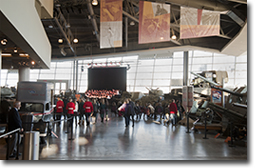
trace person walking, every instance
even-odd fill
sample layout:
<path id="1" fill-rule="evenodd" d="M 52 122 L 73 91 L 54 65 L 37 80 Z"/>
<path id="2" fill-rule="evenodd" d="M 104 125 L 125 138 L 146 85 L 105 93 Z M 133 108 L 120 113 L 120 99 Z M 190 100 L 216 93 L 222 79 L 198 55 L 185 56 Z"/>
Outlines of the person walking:
<path id="1" fill-rule="evenodd" d="M 72 119 L 69 120 L 69 123 L 71 124 L 69 124 L 72 128 L 73 125 L 73 117 L 74 119 L 73 115 L 74 117 L 75 104 L 73 103 L 71 98 L 70 97 L 69 101 L 66 106 L 66 110 L 68 110 L 67 114 L 68 118 L 71 118 L 72 117 Z"/>
<path id="2" fill-rule="evenodd" d="M 93 111 L 93 107 L 92 103 L 91 103 L 89 98 L 88 97 L 85 103 L 84 102 L 83 108 L 85 109 L 85 113 L 87 126 L 89 126 L 90 122 L 90 118 L 91 114 Z"/>
<path id="3" fill-rule="evenodd" d="M 8 116 L 8 132 L 12 131 L 18 128 L 20 128 L 20 132 L 23 132 L 22 123 L 21 119 L 19 115 L 18 110 L 19 110 L 21 106 L 21 102 L 19 101 L 15 101 L 13 105 L 13 108 L 9 111 Z M 18 139 L 18 133 L 12 134 L 12 137 L 10 138 L 9 145 L 9 156 L 10 158 L 14 158 L 17 154 L 17 141 L 19 141 L 19 145 L 21 140 L 22 139 Z M 21 155 L 20 153 L 17 155 Z"/>
<path id="4" fill-rule="evenodd" d="M 101 99 L 100 105 L 99 109 L 100 107 L 100 112 L 101 122 L 103 122 L 104 118 L 104 116 L 107 110 L 107 106 L 104 99 Z"/>
<path id="5" fill-rule="evenodd" d="M 171 104 L 169 106 L 170 115 L 170 119 L 172 124 L 172 126 L 177 124 L 176 121 L 177 110 L 177 106 L 175 102 L 175 99 L 173 99 Z M 174 120 L 174 125 L 173 123 Z"/>
<path id="6" fill-rule="evenodd" d="M 79 114 L 80 112 L 79 116 L 79 120 L 78 124 L 81 125 L 81 124 L 84 125 L 84 116 L 85 110 L 83 106 L 85 102 L 83 98 L 81 100 L 80 98 L 79 107 Z"/>
<path id="7" fill-rule="evenodd" d="M 58 120 L 61 120 L 61 116 L 63 113 L 64 103 L 61 98 L 57 97 L 59 98 L 57 98 L 58 100 L 56 104 L 56 114 L 57 112 L 56 119 Z M 58 125 L 60 125 L 60 121 L 58 123 Z"/>
<path id="8" fill-rule="evenodd" d="M 99 106 L 100 106 L 97 100 L 95 99 L 93 99 L 93 112 L 92 116 L 96 117 L 95 118 L 95 122 L 93 122 L 93 124 L 97 123 L 98 115 Z"/>

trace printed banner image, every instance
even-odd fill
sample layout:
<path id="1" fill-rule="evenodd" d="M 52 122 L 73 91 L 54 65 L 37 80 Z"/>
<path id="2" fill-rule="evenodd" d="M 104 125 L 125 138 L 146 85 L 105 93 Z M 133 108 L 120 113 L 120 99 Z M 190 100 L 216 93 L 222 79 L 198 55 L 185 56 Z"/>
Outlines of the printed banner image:
<path id="1" fill-rule="evenodd" d="M 150 43 L 161 42 L 170 40 L 170 5 L 160 3 L 156 3 L 144 1 L 140 1 L 139 4 L 139 44 Z"/>
<path id="2" fill-rule="evenodd" d="M 109 48 L 118 47 L 122 47 L 122 22 L 101 22 L 100 29 L 102 33 L 99 34 L 101 34 L 100 39 L 100 48 Z"/>
<path id="3" fill-rule="evenodd" d="M 100 48 L 107 48 L 122 47 L 122 0 L 101 0 L 100 7 Z"/>
<path id="4" fill-rule="evenodd" d="M 216 11 L 212 11 L 199 9 L 185 7 L 181 7 L 180 29 L 180 37 L 181 39 L 192 38 L 200 37 L 211 36 L 219 35 L 220 29 L 220 12 Z"/>

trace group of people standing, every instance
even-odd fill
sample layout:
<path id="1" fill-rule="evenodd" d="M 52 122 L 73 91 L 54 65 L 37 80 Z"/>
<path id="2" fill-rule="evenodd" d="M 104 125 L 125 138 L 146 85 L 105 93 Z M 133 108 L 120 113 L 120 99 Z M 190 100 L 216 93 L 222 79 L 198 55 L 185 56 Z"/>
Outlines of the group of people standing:
<path id="1" fill-rule="evenodd" d="M 94 121 L 93 120 L 93 124 L 97 122 L 98 114 L 99 112 L 100 114 L 101 122 L 106 121 L 108 120 L 107 105 L 105 99 L 101 99 L 99 102 L 98 99 L 93 99 L 91 102 L 89 98 L 86 99 L 82 98 L 77 101 L 70 98 L 68 102 L 66 98 L 61 99 L 59 96 L 56 103 L 55 112 L 56 120 L 61 120 L 61 116 L 65 116 L 63 117 L 66 118 L 70 119 L 69 122 L 71 127 L 75 118 L 77 124 L 77 119 L 79 115 L 79 120 L 78 124 L 83 126 L 85 121 L 87 126 L 90 124 L 90 118 L 93 117 Z M 57 123 L 60 124 L 60 122 Z"/>
<path id="2" fill-rule="evenodd" d="M 133 102 L 130 98 L 126 98 L 123 103 L 116 104 L 115 102 L 112 103 L 110 108 L 112 113 L 114 113 L 120 117 L 124 117 L 125 121 L 125 127 L 128 127 L 130 123 L 130 120 L 134 121 L 134 116 L 136 116 L 136 119 L 147 116 L 147 118 L 151 119 L 156 120 L 158 115 L 160 116 L 159 122 L 161 123 L 163 118 L 167 125 L 171 124 L 176 125 L 178 121 L 182 119 L 182 117 L 184 110 L 179 100 L 172 99 L 169 103 L 165 103 L 162 106 L 162 102 L 147 103 L 143 107 L 140 102 Z M 63 114 L 65 119 L 66 117 L 70 118 L 70 127 L 76 118 L 76 124 L 79 116 L 79 125 L 84 125 L 85 121 L 87 126 L 90 124 L 90 117 L 94 125 L 98 120 L 98 113 L 102 123 L 103 121 L 108 121 L 108 112 L 109 104 L 106 99 L 92 99 L 92 101 L 88 98 L 84 99 L 84 98 L 79 99 L 79 101 L 74 101 L 73 102 L 71 98 L 67 103 L 65 99 L 58 98 L 56 105 L 56 119 L 60 120 Z M 134 122 L 132 122 L 132 127 L 134 127 Z"/>
<path id="3" fill-rule="evenodd" d="M 183 114 L 185 111 L 181 104 L 177 99 L 176 103 L 174 98 L 170 101 L 172 102 L 166 103 L 163 107 L 162 102 L 157 102 L 153 105 L 150 103 L 146 103 L 143 107 L 140 102 L 137 101 L 136 103 L 132 102 L 131 99 L 125 99 L 123 104 L 118 105 L 119 107 L 117 112 L 113 110 L 112 109 L 116 109 L 113 107 L 117 105 L 116 104 L 112 104 L 111 111 L 112 112 L 117 113 L 118 111 L 118 116 L 124 116 L 126 125 L 124 126 L 128 127 L 130 119 L 130 116 L 132 116 L 132 121 L 134 121 L 134 114 L 135 116 L 136 114 L 136 119 L 142 119 L 142 115 L 144 119 L 146 115 L 148 119 L 151 119 L 156 120 L 158 115 L 160 116 L 159 122 L 161 123 L 162 119 L 166 119 L 164 120 L 167 125 L 172 124 L 172 125 L 176 125 L 178 121 L 182 119 Z M 133 125 L 134 127 L 134 122 L 133 123 L 132 127 Z"/>

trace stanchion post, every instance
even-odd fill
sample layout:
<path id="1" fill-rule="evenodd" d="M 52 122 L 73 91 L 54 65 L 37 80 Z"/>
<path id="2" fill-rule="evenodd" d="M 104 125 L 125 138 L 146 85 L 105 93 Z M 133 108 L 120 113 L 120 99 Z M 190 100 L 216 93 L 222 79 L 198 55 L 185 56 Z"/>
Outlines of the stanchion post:
<path id="1" fill-rule="evenodd" d="M 204 113 L 205 127 L 205 137 L 204 135 L 203 139 L 208 139 L 207 136 L 207 125 L 206 112 Z"/>
<path id="2" fill-rule="evenodd" d="M 233 124 L 231 120 L 230 125 L 230 135 L 231 141 L 229 145 L 229 147 L 235 147 L 235 145 L 233 143 Z"/>
<path id="3" fill-rule="evenodd" d="M 19 144 L 20 140 L 20 131 L 18 131 L 17 134 L 17 147 L 16 160 L 19 160 L 19 148 L 20 142 Z"/>
<path id="4" fill-rule="evenodd" d="M 9 143 L 10 137 L 10 135 L 8 135 L 7 142 L 7 147 L 6 156 L 6 160 L 9 160 L 9 145 L 10 141 Z"/>
<path id="5" fill-rule="evenodd" d="M 47 122 L 47 149 L 49 146 L 50 135 L 48 134 L 50 134 L 49 129 L 49 122 Z"/>
<path id="6" fill-rule="evenodd" d="M 67 124 L 67 131 L 64 133 L 69 133 L 69 120 L 68 117 L 66 121 L 68 122 L 66 122 Z M 64 123 L 65 123 L 65 122 L 64 121 Z"/>
<path id="7" fill-rule="evenodd" d="M 69 139 L 70 140 L 74 140 L 73 137 L 73 122 L 71 125 L 71 135 Z M 73 115 L 71 119 L 72 121 L 73 116 L 74 117 Z M 70 123 L 71 122 L 72 122 L 71 120 Z"/>
<path id="8" fill-rule="evenodd" d="M 187 129 L 186 133 L 190 133 L 189 128 L 189 112 L 186 113 L 187 121 Z"/>

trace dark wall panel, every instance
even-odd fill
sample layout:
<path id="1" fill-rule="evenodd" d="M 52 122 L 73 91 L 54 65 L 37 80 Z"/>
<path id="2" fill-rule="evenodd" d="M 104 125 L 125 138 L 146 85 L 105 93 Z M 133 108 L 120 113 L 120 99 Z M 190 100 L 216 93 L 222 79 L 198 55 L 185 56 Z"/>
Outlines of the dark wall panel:
<path id="1" fill-rule="evenodd" d="M 107 68 L 89 68 L 88 71 L 88 90 L 92 90 L 90 89 L 97 90 L 104 90 L 102 89 L 109 90 L 116 89 L 124 91 L 126 91 L 126 86 L 127 72 L 126 67 L 111 67 Z"/>

